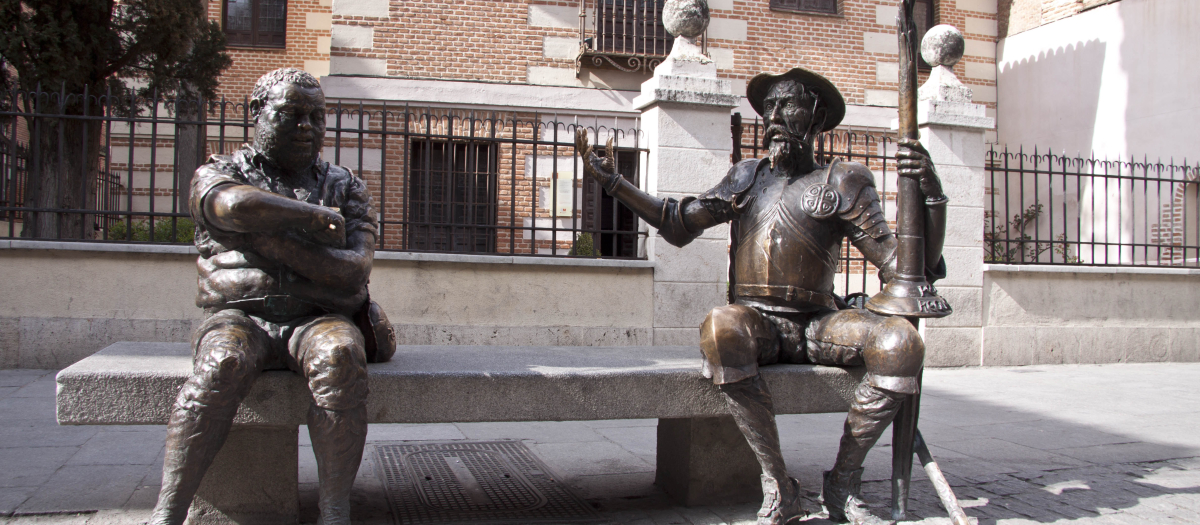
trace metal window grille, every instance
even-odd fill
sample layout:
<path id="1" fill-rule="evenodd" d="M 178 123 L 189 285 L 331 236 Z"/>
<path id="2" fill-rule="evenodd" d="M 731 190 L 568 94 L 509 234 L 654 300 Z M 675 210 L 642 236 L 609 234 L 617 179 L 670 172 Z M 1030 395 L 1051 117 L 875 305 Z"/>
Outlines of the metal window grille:
<path id="1" fill-rule="evenodd" d="M 390 104 L 345 106 L 335 103 L 328 108 L 323 160 L 350 168 L 368 184 L 380 223 L 378 250 L 447 252 L 531 256 L 645 258 L 645 230 L 628 210 L 586 180 L 574 143 L 574 131 L 586 124 L 533 112 L 418 107 Z M 0 238 L 20 238 L 29 213 L 42 214 L 52 221 L 81 216 L 84 226 L 44 237 L 63 241 L 185 243 L 191 227 L 185 203 L 191 173 L 179 173 L 181 149 L 176 147 L 177 129 L 193 125 L 205 130 L 206 154 L 229 154 L 252 140 L 253 128 L 248 101 L 199 101 L 205 116 L 195 121 L 180 119 L 175 107 L 193 107 L 198 101 L 156 97 L 9 92 L 3 96 L 15 102 L 0 109 L 0 221 Z M 64 206 L 62 201 L 35 208 L 25 201 L 27 182 L 44 171 L 37 161 L 57 152 L 84 151 L 32 131 L 61 122 L 92 122 L 100 153 L 81 188 L 71 189 L 91 195 L 81 207 Z M 648 151 L 642 143 L 636 118 L 587 126 L 598 147 L 615 136 L 618 171 L 634 184 L 642 184 Z M 70 114 L 60 100 L 87 100 L 91 111 L 85 115 Z M 578 250 L 584 237 L 594 249 Z"/>
<path id="2" fill-rule="evenodd" d="M 283 48 L 286 44 L 287 0 L 224 0 L 224 27 L 228 44 L 232 46 Z"/>
<path id="3" fill-rule="evenodd" d="M 769 5 L 771 9 L 775 10 L 808 13 L 838 14 L 838 0 L 771 0 Z"/>
<path id="4" fill-rule="evenodd" d="M 495 252 L 495 231 L 497 208 L 496 189 L 496 144 L 452 143 L 441 141 L 415 140 L 411 144 L 411 159 L 408 176 L 409 192 L 408 248 L 414 250 L 487 253 Z"/>
<path id="5" fill-rule="evenodd" d="M 581 47 L 580 64 L 596 68 L 610 68 L 628 72 L 639 71 L 652 71 L 673 48 L 674 38 L 667 33 L 662 22 L 662 11 L 666 0 L 580 0 L 581 23 L 580 30 Z M 585 27 L 584 20 L 590 11 L 592 22 L 591 27 Z"/>
<path id="6" fill-rule="evenodd" d="M 992 146 L 987 153 L 984 240 L 985 262 L 1007 264 L 1200 267 L 1200 195 L 1200 163 L 1157 162 L 1146 159 L 1113 160 L 1067 156 L 1037 150 L 1026 152 L 1023 148 L 1012 151 L 1002 146 Z"/>

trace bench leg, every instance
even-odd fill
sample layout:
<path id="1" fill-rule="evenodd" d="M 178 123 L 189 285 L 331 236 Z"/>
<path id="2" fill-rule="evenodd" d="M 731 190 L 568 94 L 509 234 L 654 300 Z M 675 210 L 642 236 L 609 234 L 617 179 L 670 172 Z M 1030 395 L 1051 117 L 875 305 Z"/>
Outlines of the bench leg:
<path id="1" fill-rule="evenodd" d="M 298 427 L 233 426 L 225 443 L 207 472 L 189 511 L 187 525 L 295 525 L 298 520 Z"/>
<path id="2" fill-rule="evenodd" d="M 753 453 L 731 417 L 720 417 L 659 419 L 657 430 L 657 466 L 655 483 L 679 503 L 686 506 L 742 503 L 762 500 L 760 476 L 761 470 Z"/>

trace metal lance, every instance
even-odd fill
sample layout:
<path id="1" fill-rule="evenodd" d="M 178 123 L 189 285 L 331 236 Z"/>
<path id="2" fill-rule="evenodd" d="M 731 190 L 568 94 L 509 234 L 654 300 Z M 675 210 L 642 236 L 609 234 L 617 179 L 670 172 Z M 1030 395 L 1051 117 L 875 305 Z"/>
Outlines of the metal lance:
<path id="1" fill-rule="evenodd" d="M 894 277 L 875 295 L 866 302 L 866 308 L 878 314 L 920 318 L 933 318 L 948 316 L 953 310 L 925 278 L 925 208 L 917 178 L 901 176 L 898 179 L 896 271 Z M 897 21 L 899 46 L 899 94 L 898 123 L 899 133 L 902 138 L 919 139 L 917 116 L 917 55 L 916 26 L 912 16 L 915 0 L 901 0 Z"/>

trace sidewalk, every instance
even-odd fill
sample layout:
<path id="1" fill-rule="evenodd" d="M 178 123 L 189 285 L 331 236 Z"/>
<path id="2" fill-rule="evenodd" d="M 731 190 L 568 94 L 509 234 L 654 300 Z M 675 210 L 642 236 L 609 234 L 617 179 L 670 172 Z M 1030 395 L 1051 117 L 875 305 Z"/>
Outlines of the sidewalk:
<path id="1" fill-rule="evenodd" d="M 1169 363 L 934 370 L 926 371 L 920 428 L 968 514 L 986 524 L 1068 523 L 1073 524 L 1200 524 L 1200 364 Z M 0 525 L 51 523 L 90 525 L 145 522 L 158 492 L 165 428 L 148 426 L 57 426 L 54 417 L 54 370 L 0 370 Z M 653 484 L 656 420 L 616 421 L 413 425 L 375 425 L 369 430 L 368 449 L 354 493 L 355 522 L 393 524 L 370 448 L 375 443 L 403 441 L 519 439 L 599 511 L 608 524 L 692 524 L 753 523 L 757 504 L 728 507 L 675 507 Z M 780 416 L 779 425 L 789 471 L 815 499 L 822 470 L 832 465 L 844 415 Z M 863 485 L 866 498 L 883 516 L 891 493 L 889 431 L 869 456 Z M 914 468 L 911 507 L 915 524 L 949 523 L 918 463 Z M 301 429 L 301 479 L 302 521 L 315 522 L 316 471 L 305 429 Z M 817 516 L 805 522 L 816 525 L 829 523 Z"/>

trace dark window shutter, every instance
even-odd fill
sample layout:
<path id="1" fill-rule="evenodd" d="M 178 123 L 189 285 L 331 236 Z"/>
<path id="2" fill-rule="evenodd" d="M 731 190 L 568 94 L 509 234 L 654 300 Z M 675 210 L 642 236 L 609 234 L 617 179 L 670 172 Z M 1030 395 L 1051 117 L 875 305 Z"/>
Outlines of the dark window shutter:
<path id="1" fill-rule="evenodd" d="M 837 0 L 770 0 L 770 8 L 775 10 L 801 12 L 821 13 L 832 14 L 838 14 L 838 5 Z"/>

